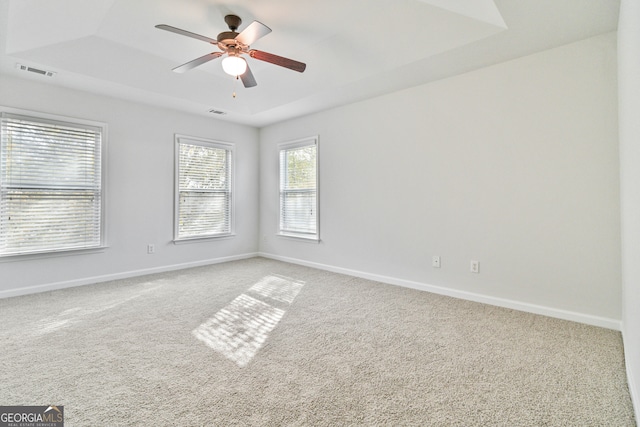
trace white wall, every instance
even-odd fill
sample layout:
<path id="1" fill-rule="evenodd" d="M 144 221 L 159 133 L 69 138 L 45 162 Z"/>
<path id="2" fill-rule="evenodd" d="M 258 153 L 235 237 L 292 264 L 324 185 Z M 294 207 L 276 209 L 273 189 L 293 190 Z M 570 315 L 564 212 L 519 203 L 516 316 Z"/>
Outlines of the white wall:
<path id="1" fill-rule="evenodd" d="M 258 131 L 250 127 L 228 123 L 211 118 L 193 116 L 72 90 L 32 81 L 0 76 L 0 105 L 71 117 L 104 122 L 108 124 L 107 189 L 106 217 L 108 249 L 100 253 L 0 260 L 0 296 L 6 296 L 161 270 L 178 266 L 186 266 L 253 254 L 257 251 L 258 219 Z M 236 143 L 235 206 L 236 236 L 228 239 L 176 245 L 172 243 L 173 234 L 174 180 L 174 133 L 178 133 Z M 152 255 L 145 253 L 148 242 L 155 245 L 156 253 Z"/>
<path id="2" fill-rule="evenodd" d="M 636 412 L 640 416 L 640 118 L 640 45 L 640 3 L 636 0 L 622 0 L 618 33 L 619 71 L 619 105 L 620 151 L 621 206 L 622 224 L 622 250 L 623 332 L 628 378 Z"/>
<path id="3" fill-rule="evenodd" d="M 617 136 L 616 35 L 608 34 L 491 67 L 340 108 L 269 126 L 261 130 L 260 175 L 261 189 L 260 250 L 264 255 L 373 276 L 388 281 L 606 326 L 618 329 L 621 312 L 619 165 Z M 321 244 L 313 244 L 277 237 L 278 190 L 277 183 L 277 143 L 319 134 Z M 480 275 L 468 272 L 471 259 L 480 260 Z M 440 270 L 430 267 L 433 254 L 443 257 Z"/>

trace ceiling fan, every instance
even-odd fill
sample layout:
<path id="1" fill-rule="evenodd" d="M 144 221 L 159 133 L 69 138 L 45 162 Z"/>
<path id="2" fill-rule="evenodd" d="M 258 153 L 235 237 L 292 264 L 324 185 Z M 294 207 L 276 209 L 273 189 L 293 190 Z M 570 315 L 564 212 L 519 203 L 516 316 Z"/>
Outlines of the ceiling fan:
<path id="1" fill-rule="evenodd" d="M 246 54 L 253 58 L 303 73 L 306 67 L 304 63 L 255 49 L 250 49 L 251 44 L 271 32 L 270 28 L 258 21 L 254 21 L 240 33 L 236 32 L 242 21 L 237 15 L 228 15 L 224 18 L 230 30 L 221 33 L 214 39 L 164 24 L 156 25 L 156 28 L 204 41 L 217 46 L 222 52 L 213 52 L 174 68 L 174 72 L 182 73 L 225 55 L 222 65 L 225 72 L 242 80 L 244 87 L 248 88 L 258 85 L 246 61 L 241 55 Z"/>

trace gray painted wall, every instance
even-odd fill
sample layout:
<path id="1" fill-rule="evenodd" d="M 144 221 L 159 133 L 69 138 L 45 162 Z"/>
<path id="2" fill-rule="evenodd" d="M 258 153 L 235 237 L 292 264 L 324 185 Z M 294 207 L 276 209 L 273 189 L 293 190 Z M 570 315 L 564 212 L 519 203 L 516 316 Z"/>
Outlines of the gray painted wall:
<path id="1" fill-rule="evenodd" d="M 111 98 L 71 90 L 30 80 L 16 79 L 3 76 L 0 91 L 0 105 L 46 113 L 107 123 L 108 131 L 106 224 L 108 248 L 101 252 L 72 255 L 5 258 L 0 260 L 0 296 L 9 296 L 17 294 L 75 285 L 181 267 L 189 266 L 256 253 L 258 228 L 258 131 L 254 128 L 137 104 Z M 235 204 L 236 236 L 228 239 L 173 245 L 174 187 L 174 133 L 236 143 Z M 148 243 L 155 244 L 156 254 L 147 255 Z"/>
<path id="2" fill-rule="evenodd" d="M 619 329 L 621 316 L 620 224 L 616 76 L 616 34 L 607 34 L 487 68 L 366 101 L 266 127 L 261 130 L 260 176 L 261 188 L 260 251 L 266 255 L 366 275 L 373 278 Z M 277 143 L 319 134 L 321 244 L 310 244 L 276 236 L 278 219 Z M 470 260 L 480 261 L 480 274 L 469 273 Z M 441 255 L 442 268 L 431 268 L 432 255 Z"/>
<path id="3" fill-rule="evenodd" d="M 621 207 L 622 219 L 622 282 L 623 304 L 622 311 L 623 331 L 628 379 L 637 415 L 640 415 L 640 198 L 640 55 L 640 2 L 633 0 L 623 0 L 621 6 L 618 35 L 619 66 L 620 144 Z"/>

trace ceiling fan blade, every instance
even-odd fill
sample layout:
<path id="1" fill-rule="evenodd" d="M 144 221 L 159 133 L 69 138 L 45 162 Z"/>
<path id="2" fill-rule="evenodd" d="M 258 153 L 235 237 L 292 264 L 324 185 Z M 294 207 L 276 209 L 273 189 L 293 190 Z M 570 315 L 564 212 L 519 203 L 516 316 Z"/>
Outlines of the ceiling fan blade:
<path id="1" fill-rule="evenodd" d="M 217 45 L 217 40 L 204 36 L 184 30 L 171 26 L 164 24 L 160 24 L 155 26 L 156 28 L 171 32 L 189 37 L 204 41 L 212 44 Z"/>
<path id="2" fill-rule="evenodd" d="M 203 64 L 219 57 L 224 54 L 222 52 L 212 52 L 194 60 L 188 62 L 184 64 L 173 69 L 173 71 L 179 73 L 183 73 L 194 68 Z"/>
<path id="3" fill-rule="evenodd" d="M 240 80 L 241 79 L 245 88 L 256 87 L 257 83 L 247 63 L 247 67 L 245 73 L 244 72 L 241 76 L 240 74 Z"/>
<path id="4" fill-rule="evenodd" d="M 272 31 L 270 28 L 258 21 L 253 21 L 250 25 L 241 32 L 235 39 L 243 44 L 248 46 L 252 44 L 259 39 L 270 33 Z"/>
<path id="5" fill-rule="evenodd" d="M 302 73 L 306 69 L 306 65 L 304 63 L 286 58 L 269 53 L 253 49 L 249 51 L 249 55 L 253 58 L 267 62 L 290 69 Z"/>

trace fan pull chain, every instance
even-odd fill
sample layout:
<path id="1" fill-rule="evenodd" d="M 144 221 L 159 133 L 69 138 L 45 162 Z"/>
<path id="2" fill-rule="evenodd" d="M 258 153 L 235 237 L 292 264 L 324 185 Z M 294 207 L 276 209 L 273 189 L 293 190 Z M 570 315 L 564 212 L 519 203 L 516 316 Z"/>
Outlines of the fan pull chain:
<path id="1" fill-rule="evenodd" d="M 232 96 L 235 100 L 236 96 L 236 91 L 235 91 L 236 89 L 238 79 L 239 81 L 239 76 L 236 76 L 234 83 L 233 91 Z"/>

